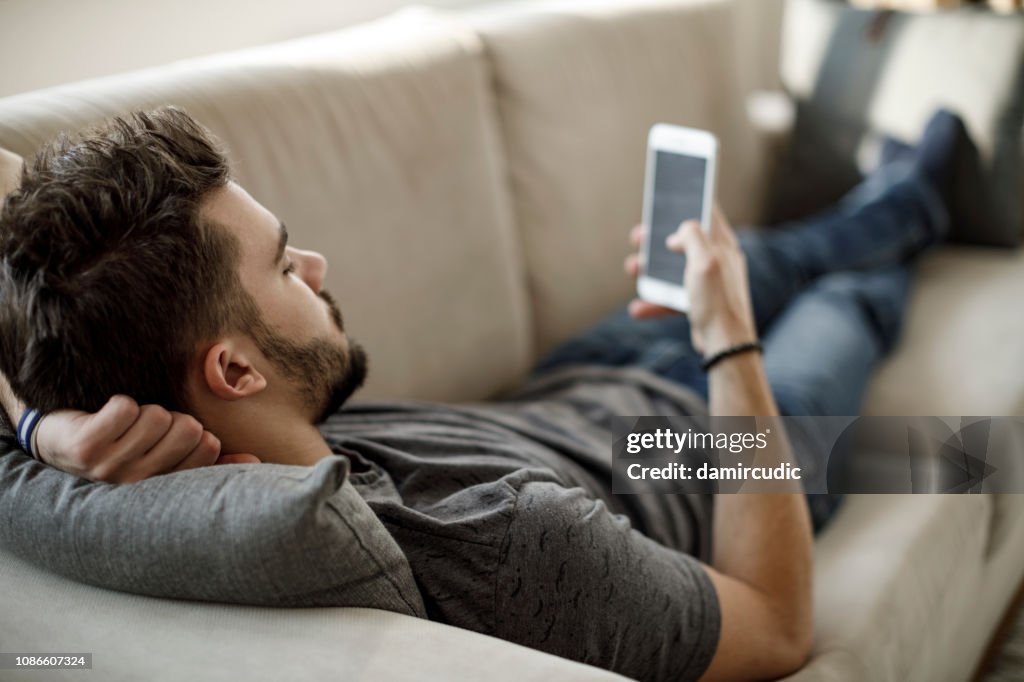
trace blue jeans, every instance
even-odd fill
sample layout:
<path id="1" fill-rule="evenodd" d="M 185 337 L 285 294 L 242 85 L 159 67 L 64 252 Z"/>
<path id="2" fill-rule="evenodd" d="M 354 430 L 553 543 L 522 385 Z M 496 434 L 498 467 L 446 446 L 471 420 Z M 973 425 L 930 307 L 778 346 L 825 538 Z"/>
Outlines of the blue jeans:
<path id="1" fill-rule="evenodd" d="M 894 164 L 877 171 L 829 211 L 770 231 L 741 231 L 737 237 L 746 256 L 755 321 L 764 346 L 764 367 L 781 414 L 788 416 L 858 415 L 871 371 L 898 339 L 909 288 L 911 259 L 943 238 L 950 222 L 941 199 L 911 166 Z M 560 346 L 538 364 L 535 373 L 573 364 L 638 366 L 687 386 L 707 400 L 708 380 L 701 368 L 702 357 L 692 346 L 688 318 L 682 315 L 637 322 L 622 308 L 588 331 Z M 816 442 L 814 433 L 791 433 L 794 455 L 808 471 L 823 465 L 824 445 Z M 822 528 L 838 506 L 840 495 L 808 495 L 815 530 Z"/>

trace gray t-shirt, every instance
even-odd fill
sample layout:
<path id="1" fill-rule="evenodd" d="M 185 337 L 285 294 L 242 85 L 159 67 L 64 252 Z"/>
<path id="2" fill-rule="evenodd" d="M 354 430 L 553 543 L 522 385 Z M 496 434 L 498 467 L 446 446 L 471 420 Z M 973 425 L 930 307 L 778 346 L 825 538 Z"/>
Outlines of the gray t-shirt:
<path id="1" fill-rule="evenodd" d="M 706 407 L 693 393 L 641 370 L 597 367 L 578 367 L 547 374 L 501 402 L 454 406 L 411 402 L 357 404 L 331 417 L 321 429 L 335 451 L 352 459 L 351 481 L 406 553 L 431 618 L 644 680 L 695 680 L 705 671 L 717 647 L 721 621 L 716 593 L 696 557 L 706 560 L 710 554 L 711 497 L 611 494 L 611 419 L 617 415 L 706 414 Z"/>

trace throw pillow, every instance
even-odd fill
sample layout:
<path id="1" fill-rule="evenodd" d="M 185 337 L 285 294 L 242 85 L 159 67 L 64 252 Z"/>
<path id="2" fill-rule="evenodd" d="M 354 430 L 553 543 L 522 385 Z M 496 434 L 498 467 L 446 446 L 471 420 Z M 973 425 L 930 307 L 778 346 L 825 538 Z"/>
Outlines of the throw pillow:
<path id="1" fill-rule="evenodd" d="M 348 481 L 349 460 L 342 456 L 328 457 L 310 468 L 269 464 L 224 465 L 188 470 L 121 485 L 90 482 L 37 462 L 21 451 L 8 435 L 0 440 L 0 545 L 38 567 L 95 586 L 156 597 L 287 607 L 344 606 L 370 607 L 425 617 L 425 610 L 407 560 L 400 548 Z"/>

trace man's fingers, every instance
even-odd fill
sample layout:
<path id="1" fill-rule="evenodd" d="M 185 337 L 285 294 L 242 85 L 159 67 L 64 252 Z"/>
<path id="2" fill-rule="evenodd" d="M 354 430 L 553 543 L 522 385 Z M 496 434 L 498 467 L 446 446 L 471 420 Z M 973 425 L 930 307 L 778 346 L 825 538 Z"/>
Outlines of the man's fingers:
<path id="1" fill-rule="evenodd" d="M 713 202 L 712 210 L 713 218 L 720 221 L 727 222 L 724 212 L 721 207 L 718 201 Z"/>
<path id="2" fill-rule="evenodd" d="M 124 451 L 114 445 L 116 441 L 131 429 L 140 415 L 140 408 L 134 400 L 125 395 L 115 395 L 96 413 L 91 414 L 75 410 L 60 410 L 47 414 L 40 422 L 36 437 L 40 458 L 58 468 L 95 480 L 106 480 L 105 476 L 116 476 L 120 465 L 116 460 Z"/>
<path id="3" fill-rule="evenodd" d="M 628 311 L 631 317 L 635 319 L 651 319 L 680 314 L 677 311 L 654 304 L 638 299 L 633 299 L 628 306 Z"/>
<path id="4" fill-rule="evenodd" d="M 635 279 L 639 276 L 640 270 L 640 257 L 636 254 L 630 254 L 625 258 L 624 265 L 624 269 L 627 275 Z"/>
<path id="5" fill-rule="evenodd" d="M 250 454 L 229 454 L 225 455 L 221 455 L 214 464 L 220 465 L 223 464 L 257 464 L 262 463 L 260 459 L 254 455 Z"/>
<path id="6" fill-rule="evenodd" d="M 138 463 L 169 431 L 173 423 L 173 418 L 170 412 L 157 405 L 144 405 L 139 410 L 139 415 L 134 424 L 116 441 L 93 446 L 101 455 L 93 455 L 89 458 L 96 463 L 90 467 L 88 477 L 94 480 L 119 483 L 135 481 L 156 474 L 147 465 Z"/>
<path id="7" fill-rule="evenodd" d="M 724 213 L 716 202 L 713 208 L 713 224 L 711 234 L 713 239 L 717 239 L 732 246 L 738 245 L 735 233 Z"/>
<path id="8" fill-rule="evenodd" d="M 183 458 L 167 473 L 181 471 L 189 469 L 210 466 L 217 463 L 217 459 L 220 451 L 220 442 L 211 432 L 203 432 L 202 436 L 196 448 L 189 453 Z"/>
<path id="9" fill-rule="evenodd" d="M 630 244 L 634 249 L 638 249 L 642 246 L 644 235 L 644 227 L 642 224 L 638 224 L 631 229 L 629 237 Z"/>
<path id="10" fill-rule="evenodd" d="M 139 414 L 134 424 L 116 442 L 118 450 L 129 455 L 134 454 L 140 456 L 152 449 L 170 430 L 174 421 L 173 414 L 159 405 L 143 405 L 139 410 Z"/>
<path id="11" fill-rule="evenodd" d="M 122 437 L 135 423 L 140 415 L 141 409 L 135 400 L 125 395 L 113 395 L 98 412 L 87 417 L 89 424 L 88 428 L 90 435 L 94 434 L 98 436 L 97 440 L 101 440 L 105 443 L 110 443 Z"/>
<path id="12" fill-rule="evenodd" d="M 207 466 L 213 464 L 219 452 L 219 442 L 210 434 L 212 441 L 203 442 L 206 434 L 201 423 L 191 416 L 176 412 L 171 412 L 172 424 L 165 434 L 143 455 L 137 458 L 135 465 L 131 466 L 132 471 L 142 474 L 141 479 L 171 471 L 189 457 L 197 457 L 200 465 Z"/>
<path id="13" fill-rule="evenodd" d="M 672 233 L 666 240 L 666 247 L 676 252 L 689 252 L 691 256 L 699 255 L 707 249 L 707 238 L 699 222 L 691 220 L 683 223 L 676 232 Z"/>

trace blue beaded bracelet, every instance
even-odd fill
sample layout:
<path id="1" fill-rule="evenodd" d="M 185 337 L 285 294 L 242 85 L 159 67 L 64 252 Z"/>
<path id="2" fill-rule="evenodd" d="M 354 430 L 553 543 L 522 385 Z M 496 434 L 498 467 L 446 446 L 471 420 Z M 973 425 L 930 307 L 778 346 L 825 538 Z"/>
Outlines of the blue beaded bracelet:
<path id="1" fill-rule="evenodd" d="M 39 411 L 34 409 L 29 409 L 24 411 L 19 421 L 17 432 L 17 439 L 23 450 L 33 458 L 38 459 L 33 450 L 32 446 L 33 434 L 44 414 Z"/>

